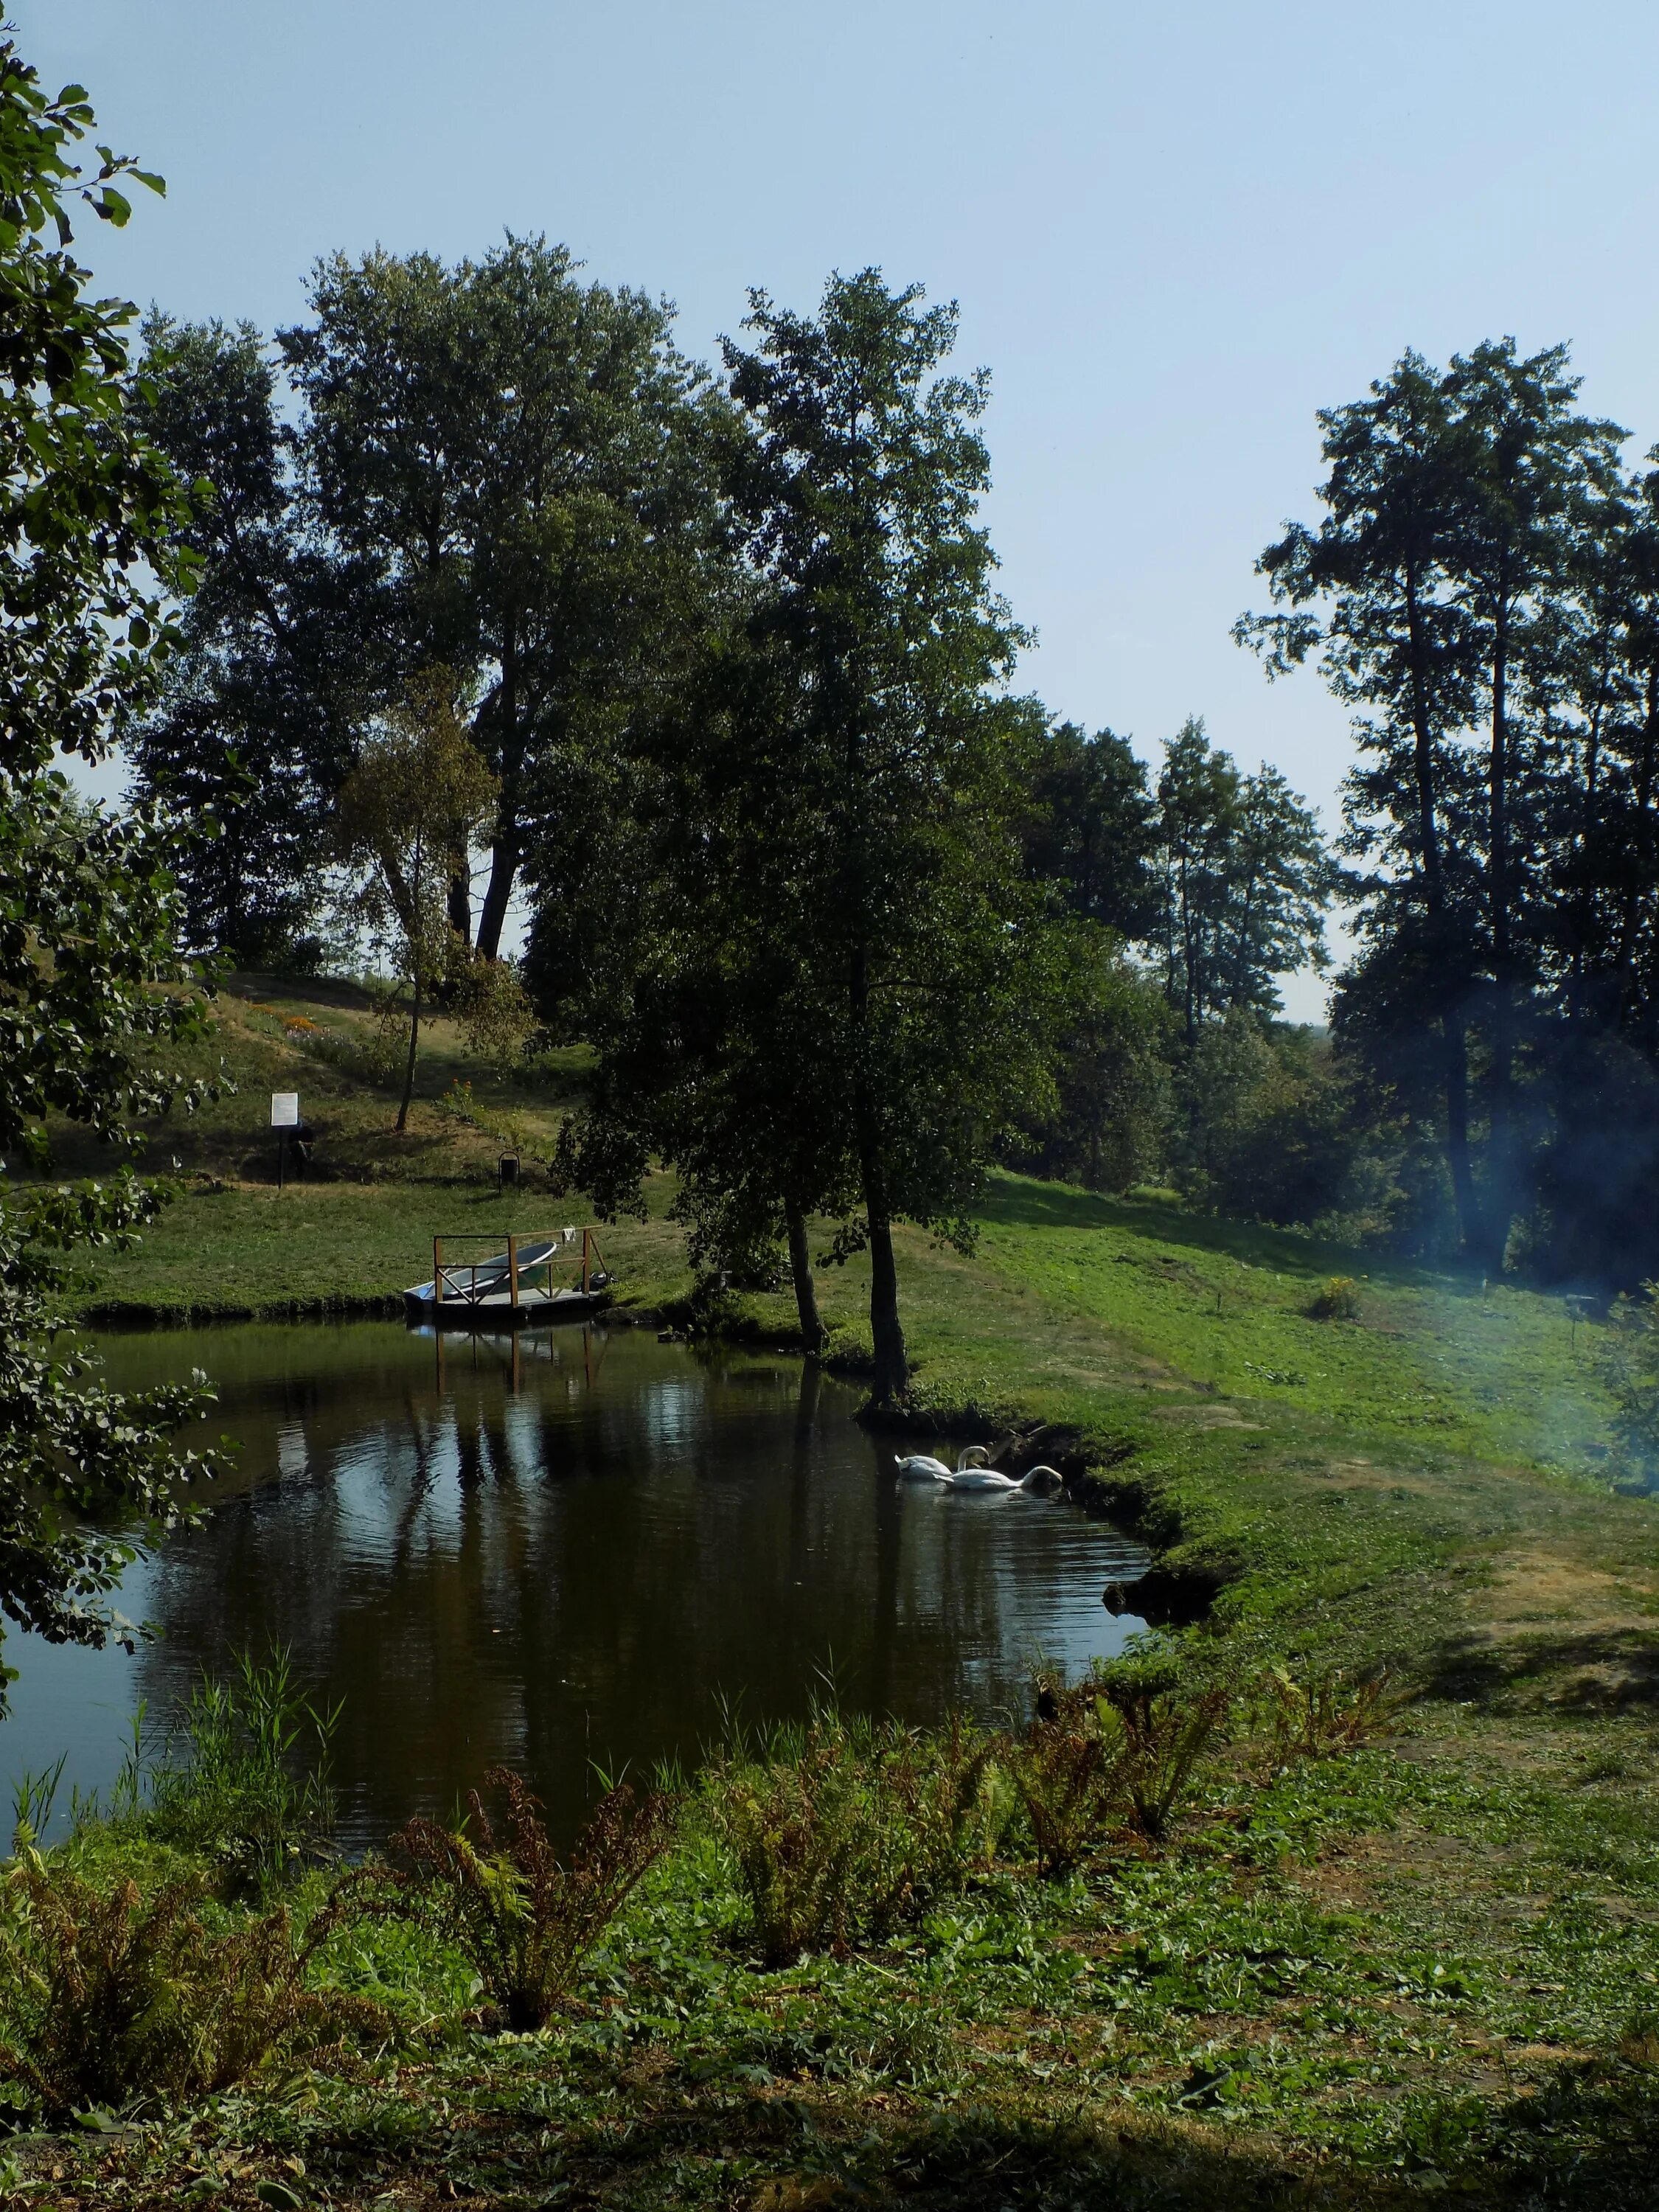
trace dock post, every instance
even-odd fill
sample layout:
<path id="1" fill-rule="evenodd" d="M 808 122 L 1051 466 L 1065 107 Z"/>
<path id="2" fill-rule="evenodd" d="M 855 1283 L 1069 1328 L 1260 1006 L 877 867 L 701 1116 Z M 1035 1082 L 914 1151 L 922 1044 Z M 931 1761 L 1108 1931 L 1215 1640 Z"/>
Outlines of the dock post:
<path id="1" fill-rule="evenodd" d="M 441 1304 L 443 1295 L 443 1285 L 441 1259 L 441 1237 L 434 1236 L 434 1305 Z"/>
<path id="2" fill-rule="evenodd" d="M 519 1269 L 515 1236 L 510 1233 L 507 1239 L 507 1250 L 510 1285 L 510 1297 L 512 1308 L 516 1311 L 520 1304 Z"/>
<path id="3" fill-rule="evenodd" d="M 589 1295 L 590 1278 L 590 1248 L 591 1231 L 584 1227 L 583 1235 L 582 1290 L 584 1297 Z"/>

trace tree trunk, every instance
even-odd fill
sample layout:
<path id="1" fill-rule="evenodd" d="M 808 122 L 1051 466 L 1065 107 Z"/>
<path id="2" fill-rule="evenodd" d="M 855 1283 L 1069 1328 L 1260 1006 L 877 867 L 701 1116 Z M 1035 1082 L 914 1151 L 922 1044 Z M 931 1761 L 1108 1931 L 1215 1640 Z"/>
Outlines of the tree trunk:
<path id="1" fill-rule="evenodd" d="M 787 1201 L 785 1209 L 789 1254 L 803 1346 L 810 1358 L 817 1358 L 823 1350 L 825 1334 L 818 1311 L 805 1224 L 802 1212 L 793 1201 Z"/>
<path id="2" fill-rule="evenodd" d="M 465 855 L 461 855 L 451 877 L 447 896 L 447 913 L 450 924 L 465 945 L 471 944 L 471 872 Z"/>
<path id="3" fill-rule="evenodd" d="M 477 941 L 478 953 L 489 959 L 498 958 L 501 939 L 521 854 L 517 822 L 508 815 L 506 787 L 504 782 L 501 820 L 492 848 L 491 873 L 479 913 Z"/>
<path id="4" fill-rule="evenodd" d="M 410 1105 L 416 1058 L 419 1022 L 422 1011 L 421 977 L 417 963 L 413 981 L 410 1026 L 402 1097 L 395 1125 L 396 1133 L 404 1133 Z"/>
<path id="5" fill-rule="evenodd" d="M 1501 1266 L 1515 1200 L 1513 1105 L 1514 1019 L 1509 855 L 1509 808 L 1510 755 L 1507 714 L 1508 610 L 1505 591 L 1500 597 L 1494 638 L 1489 787 L 1489 872 L 1493 986 L 1491 1084 L 1489 1198 L 1492 1212 L 1491 1237 L 1496 1265 Z"/>
<path id="6" fill-rule="evenodd" d="M 878 1404 L 891 1405 L 903 1399 L 908 1388 L 908 1360 L 898 1309 L 896 1276 L 890 1223 L 884 1213 L 867 1205 L 866 1213 L 872 1263 L 871 1316 L 874 1364 L 873 1395 Z"/>
<path id="7" fill-rule="evenodd" d="M 1406 582 L 1407 625 L 1410 637 L 1413 759 L 1422 866 L 1433 955 L 1441 960 L 1452 957 L 1453 949 L 1448 939 L 1442 858 L 1437 812 L 1433 726 L 1425 672 L 1428 651 L 1422 629 L 1418 576 L 1414 567 L 1408 568 Z M 1490 1264 L 1486 1232 L 1474 1185 L 1468 1131 L 1468 1072 L 1465 1015 L 1460 1005 L 1443 1018 L 1447 1163 L 1453 1186 L 1460 1244 L 1465 1255 Z"/>
<path id="8" fill-rule="evenodd" d="M 1494 1257 L 1474 1181 L 1468 1127 L 1468 1076 L 1466 1024 L 1461 1007 L 1443 1018 L 1445 1091 L 1447 1115 L 1447 1159 L 1453 1186 L 1460 1243 L 1465 1254 L 1495 1271 Z"/>

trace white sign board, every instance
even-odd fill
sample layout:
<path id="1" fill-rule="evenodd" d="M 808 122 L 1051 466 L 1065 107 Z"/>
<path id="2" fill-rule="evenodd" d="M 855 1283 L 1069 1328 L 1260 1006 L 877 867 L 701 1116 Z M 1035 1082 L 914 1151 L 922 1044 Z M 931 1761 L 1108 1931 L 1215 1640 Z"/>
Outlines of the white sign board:
<path id="1" fill-rule="evenodd" d="M 289 1128 L 297 1127 L 300 1121 L 299 1093 L 272 1093 L 270 1099 L 270 1126 L 274 1128 Z"/>

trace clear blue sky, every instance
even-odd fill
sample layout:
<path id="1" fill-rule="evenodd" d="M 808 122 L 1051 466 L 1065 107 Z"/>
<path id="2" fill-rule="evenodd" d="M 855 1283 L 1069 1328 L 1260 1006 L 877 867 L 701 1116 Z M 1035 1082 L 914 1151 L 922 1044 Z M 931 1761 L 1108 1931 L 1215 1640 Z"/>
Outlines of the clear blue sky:
<path id="1" fill-rule="evenodd" d="M 1056 711 L 1130 733 L 1147 755 L 1193 711 L 1243 761 L 1273 760 L 1334 818 L 1347 749 L 1343 720 L 1308 675 L 1270 689 L 1226 632 L 1257 592 L 1251 562 L 1284 516 L 1312 513 L 1316 406 L 1354 397 L 1409 343 L 1439 359 L 1491 335 L 1571 343 L 1589 404 L 1634 431 L 1633 453 L 1657 440 L 1659 9 L 1651 0 L 1405 0 L 1241 6 L 1237 0 L 839 1 L 473 0 L 470 8 L 405 0 L 12 0 L 25 49 L 48 77 L 88 84 L 106 137 L 167 173 L 169 199 L 142 204 L 129 231 L 82 239 L 108 287 L 191 318 L 298 319 L 309 264 L 334 248 L 479 252 L 509 228 L 562 239 L 600 279 L 636 283 L 678 303 L 682 344 L 702 356 L 740 319 L 749 284 L 808 306 L 829 270 L 872 264 L 962 304 L 964 357 L 994 370 L 992 529 L 1014 608 L 1041 635 L 1023 673 Z M 1316 1012 L 1320 994 L 1294 988 L 1292 1010 Z"/>

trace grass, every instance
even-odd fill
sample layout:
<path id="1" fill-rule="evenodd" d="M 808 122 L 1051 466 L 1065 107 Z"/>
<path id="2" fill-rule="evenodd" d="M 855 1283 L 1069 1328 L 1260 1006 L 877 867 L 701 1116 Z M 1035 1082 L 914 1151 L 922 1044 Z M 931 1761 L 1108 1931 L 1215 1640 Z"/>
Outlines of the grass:
<path id="1" fill-rule="evenodd" d="M 484 2035 L 465 1966 L 428 1930 L 386 1924 L 340 1932 L 320 1955 L 332 1985 L 391 2008 L 402 2038 L 332 2072 L 274 2075 L 192 2109 L 135 2111 L 125 2135 L 56 2136 L 15 2149 L 12 2182 L 56 2207 L 179 2203 L 745 2205 L 1411 2205 L 1437 2191 L 1477 2205 L 1651 2206 L 1659 2118 L 1659 1512 L 1601 1479 L 1608 1407 L 1593 1371 L 1594 1324 L 1574 1330 L 1561 1302 L 1145 1203 L 998 1178 L 972 1260 L 903 1235 L 900 1285 L 927 1418 L 977 1434 L 1024 1427 L 1163 1547 L 1162 1571 L 1218 1593 L 1202 1649 L 1243 1674 L 1279 1664 L 1310 1682 L 1389 1672 L 1394 1737 L 1342 1748 L 1339 1694 L 1322 1757 L 1297 1756 L 1296 1729 L 1231 1749 L 1168 1844 L 1098 1851 L 1054 1881 L 1004 1861 L 887 1937 L 767 1971 L 747 1933 L 750 1907 L 712 1831 L 695 1826 L 639 1888 L 547 2028 L 526 2040 Z M 341 1179 L 276 1194 L 249 1171 L 248 1095 L 210 1110 L 188 1165 L 227 1188 L 179 1201 L 143 1248 L 111 1263 L 88 1296 L 139 1310 L 265 1310 L 383 1295 L 412 1279 L 430 1229 L 506 1222 L 486 1179 L 496 1140 L 440 1110 L 435 1055 L 410 1146 L 392 1146 L 385 1095 L 351 1088 L 317 1118 Z M 684 1294 L 687 1277 L 660 1184 L 647 1221 L 606 1236 L 625 1298 L 652 1307 Z M 856 1263 L 820 1281 L 838 1355 L 860 1357 L 865 1282 Z M 569 1061 L 485 1102 L 550 1123 L 580 1069 Z M 229 1009 L 251 1073 L 291 1076 L 293 1044 Z M 1352 1319 L 1310 1315 L 1333 1276 L 1353 1278 Z M 757 1328 L 787 1330 L 787 1298 L 744 1301 Z"/>

